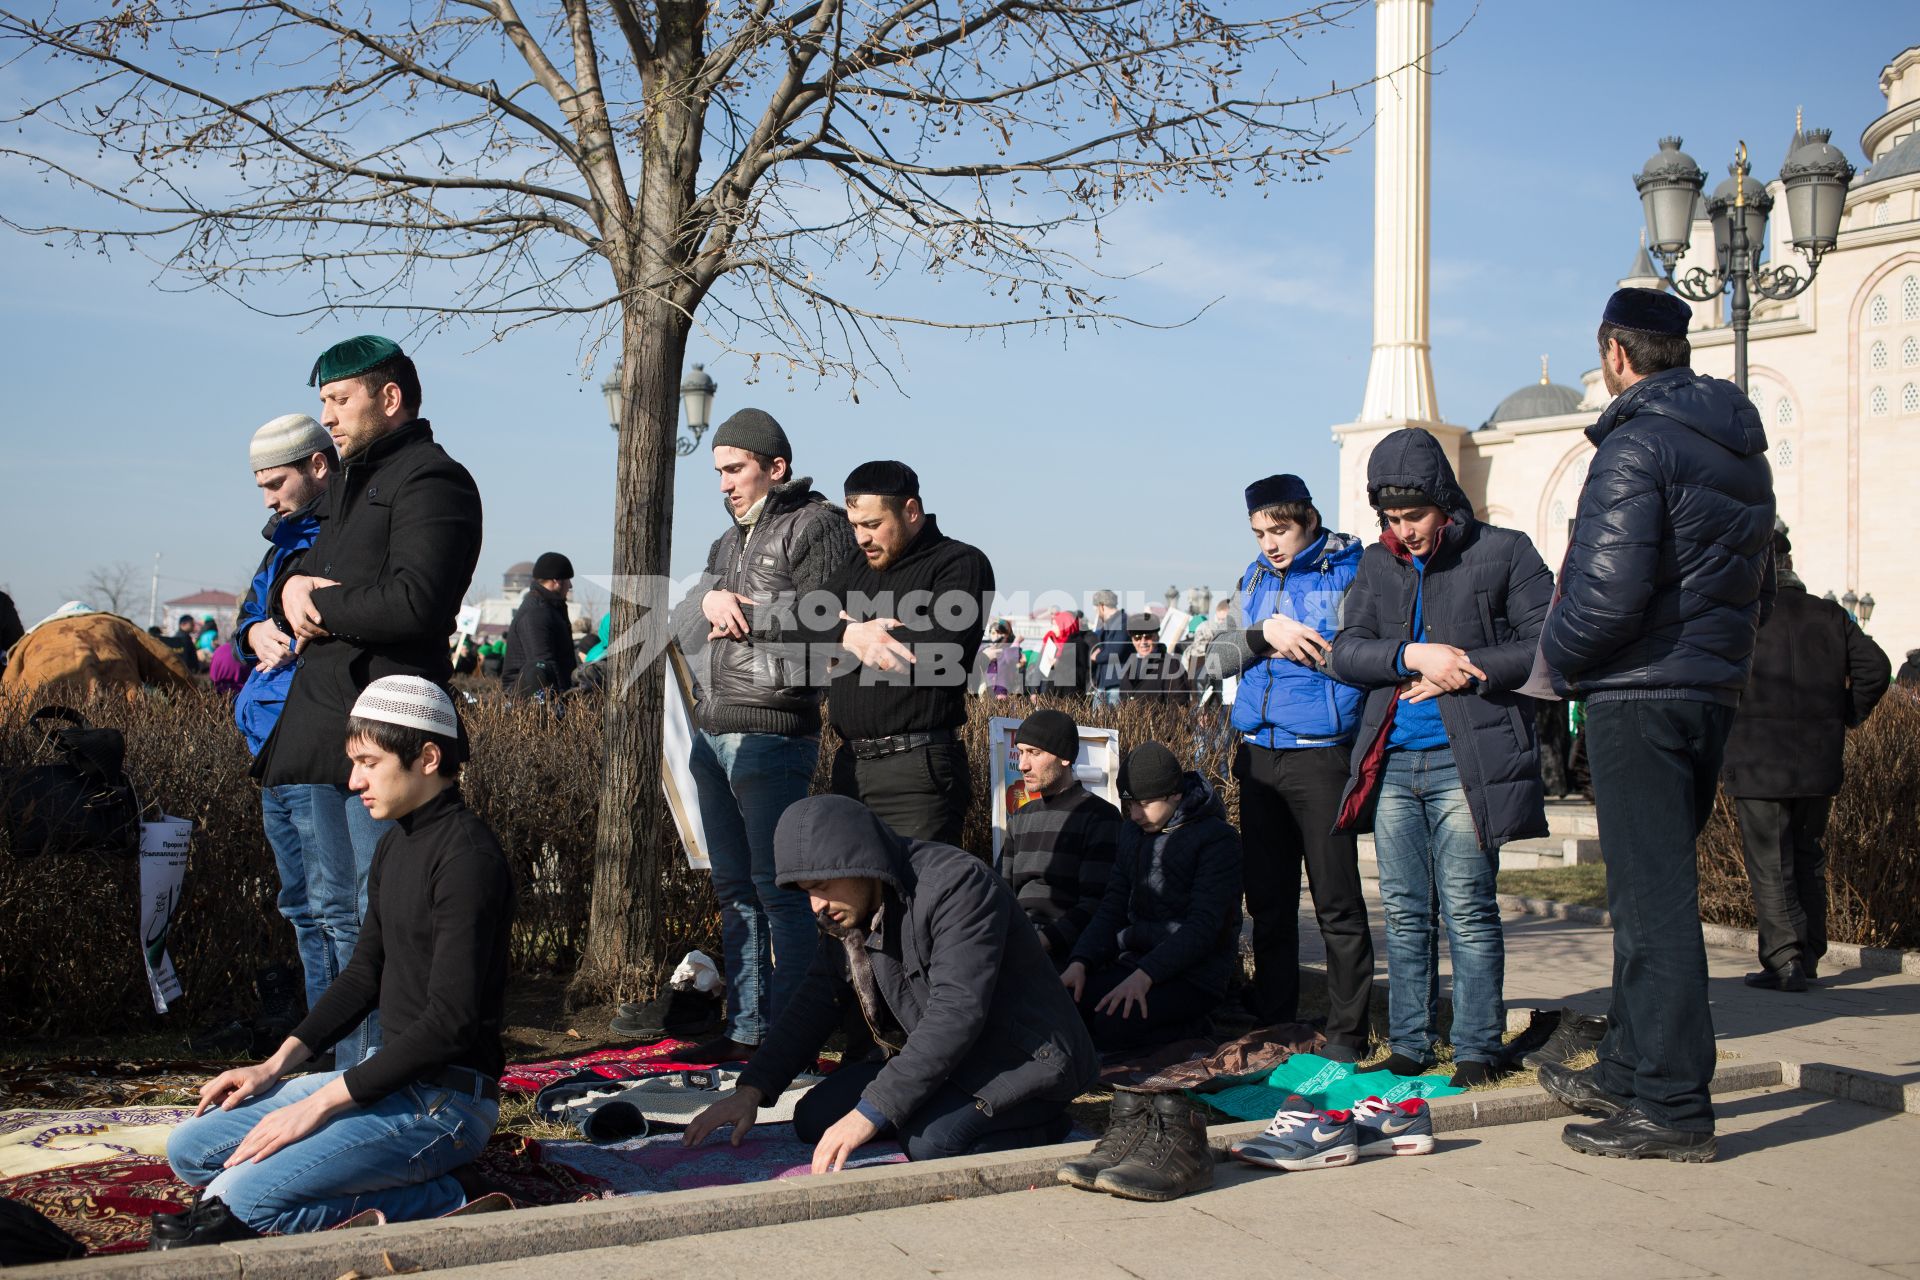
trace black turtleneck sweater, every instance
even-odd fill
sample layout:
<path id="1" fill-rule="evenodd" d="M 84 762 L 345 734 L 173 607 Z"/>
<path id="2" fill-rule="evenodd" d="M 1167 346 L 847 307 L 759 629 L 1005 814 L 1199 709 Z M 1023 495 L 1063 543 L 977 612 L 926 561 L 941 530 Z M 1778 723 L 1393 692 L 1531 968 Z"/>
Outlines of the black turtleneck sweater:
<path id="1" fill-rule="evenodd" d="M 825 587 L 855 623 L 890 616 L 903 622 L 891 634 L 914 650 L 916 662 L 903 671 L 887 672 L 851 662 L 830 681 L 827 714 L 836 731 L 845 739 L 865 739 L 956 727 L 965 721 L 966 681 L 979 651 L 995 585 L 992 567 L 983 551 L 942 535 L 933 516 L 928 515 L 920 532 L 886 570 L 874 571 L 863 554 L 855 554 Z M 815 643 L 839 643 L 847 623 L 831 622 L 810 637 Z"/>
<path id="2" fill-rule="evenodd" d="M 367 911 L 353 957 L 292 1035 L 316 1053 L 324 1052 L 377 1007 L 382 1017 L 383 1044 L 373 1057 L 348 1070 L 343 1078 L 354 1101 L 364 1106 L 447 1066 L 462 1066 L 497 1079 L 505 1066 L 501 1042 L 514 892 L 510 870 L 497 839 L 478 815 L 467 808 L 457 788 L 451 787 L 404 817 L 380 840 L 369 874 Z"/>

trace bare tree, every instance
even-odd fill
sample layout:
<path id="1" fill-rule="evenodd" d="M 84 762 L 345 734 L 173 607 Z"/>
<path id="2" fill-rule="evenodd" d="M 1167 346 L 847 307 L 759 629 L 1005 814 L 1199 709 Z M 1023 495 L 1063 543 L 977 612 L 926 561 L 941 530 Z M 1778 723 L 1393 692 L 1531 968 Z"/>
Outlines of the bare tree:
<path id="1" fill-rule="evenodd" d="M 109 564 L 97 566 L 90 570 L 82 584 L 77 597 L 83 602 L 105 612 L 126 616 L 128 609 L 138 603 L 140 598 L 135 567 L 126 561 L 116 561 Z"/>
<path id="2" fill-rule="evenodd" d="M 0 14 L 14 79 L 31 93 L 8 117 L 7 157 L 67 183 L 113 211 L 105 226 L 10 218 L 22 232 L 91 249 L 133 247 L 182 281 L 226 291 L 271 314 L 396 313 L 419 328 L 460 322 L 498 334 L 540 319 L 587 317 L 591 344 L 616 339 L 624 368 L 615 532 L 616 636 L 591 929 L 576 994 L 605 995 L 649 986 L 659 959 L 661 681 L 652 637 L 664 629 L 679 374 L 691 331 L 789 374 L 885 377 L 883 353 L 904 323 L 976 330 L 1052 327 L 1064 334 L 1119 316 L 1098 266 L 1102 220 L 1129 199 L 1310 176 L 1341 147 L 1323 112 L 1356 84 L 1291 93 L 1282 84 L 1303 39 L 1366 8 L 1365 0 L 1334 0 L 1289 13 L 1244 0 L 559 0 L 523 15 L 519 0 L 454 0 L 378 7 L 314 0 L 127 0 Z M 993 299 L 981 315 L 927 316 L 882 301 L 912 276 L 968 275 Z"/>

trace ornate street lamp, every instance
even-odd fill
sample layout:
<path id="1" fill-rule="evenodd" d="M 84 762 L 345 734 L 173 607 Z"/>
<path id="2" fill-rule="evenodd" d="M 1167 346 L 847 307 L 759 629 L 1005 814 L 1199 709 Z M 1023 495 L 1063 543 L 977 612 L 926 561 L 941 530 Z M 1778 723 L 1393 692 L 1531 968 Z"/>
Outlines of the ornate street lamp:
<path id="1" fill-rule="evenodd" d="M 1792 263 L 1758 264 L 1773 201 L 1765 185 L 1751 178 L 1746 145 L 1740 142 L 1728 177 L 1706 202 L 1715 238 L 1715 270 L 1695 267 L 1676 279 L 1674 266 L 1690 247 L 1693 213 L 1706 176 L 1681 149 L 1679 137 L 1662 138 L 1657 152 L 1634 178 L 1646 217 L 1650 250 L 1660 260 L 1665 278 L 1679 296 L 1695 302 L 1713 301 L 1730 291 L 1734 350 L 1734 381 L 1744 392 L 1748 385 L 1747 345 L 1751 293 L 1773 300 L 1792 299 L 1810 286 L 1824 254 L 1836 244 L 1845 194 L 1855 169 L 1830 141 L 1830 130 L 1796 130 L 1793 149 L 1781 169 L 1793 246 L 1807 259 L 1804 276 Z"/>
<path id="2" fill-rule="evenodd" d="M 1850 616 L 1857 616 L 1858 610 L 1859 598 L 1855 591 L 1850 588 L 1840 599 L 1840 603 Z"/>
<path id="3" fill-rule="evenodd" d="M 1869 622 L 1875 607 L 1875 600 L 1870 592 L 1861 596 L 1858 602 L 1857 609 L 1858 620 L 1863 626 Z"/>
<path id="4" fill-rule="evenodd" d="M 676 443 L 676 452 L 683 457 L 693 453 L 710 425 L 710 416 L 717 384 L 704 370 L 704 366 L 696 362 L 683 380 L 680 391 L 690 436 L 681 436 Z M 617 359 L 610 377 L 600 385 L 606 402 L 611 430 L 619 431 L 624 398 L 623 389 L 623 361 Z"/>

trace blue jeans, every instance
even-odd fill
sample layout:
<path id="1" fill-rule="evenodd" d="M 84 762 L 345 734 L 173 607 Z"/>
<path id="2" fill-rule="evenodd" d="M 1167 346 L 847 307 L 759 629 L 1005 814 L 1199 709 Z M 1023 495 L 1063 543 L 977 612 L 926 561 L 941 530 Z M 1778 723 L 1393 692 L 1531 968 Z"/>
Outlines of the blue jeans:
<path id="1" fill-rule="evenodd" d="M 1502 1054 L 1504 941 L 1496 894 L 1498 850 L 1481 847 L 1450 748 L 1430 750 L 1392 750 L 1388 755 L 1375 818 L 1375 845 L 1385 917 L 1389 988 L 1389 1043 L 1394 1051 L 1429 1065 L 1435 1060 L 1439 1009 L 1438 953 L 1439 921 L 1444 920 L 1452 966 L 1453 1018 L 1451 1036 L 1456 1061 L 1496 1062 Z"/>
<path id="2" fill-rule="evenodd" d="M 328 933 L 322 928 L 310 894 L 311 865 L 320 857 L 313 823 L 314 791 L 331 789 L 291 784 L 261 789 L 264 834 L 274 853 L 281 887 L 275 905 L 293 929 L 297 953 L 302 966 L 306 1003 L 310 1009 L 339 971 Z"/>
<path id="3" fill-rule="evenodd" d="M 701 731 L 694 736 L 690 761 L 697 788 L 714 889 L 720 906 L 727 993 L 727 1035 L 741 1044 L 758 1045 L 802 983 L 819 940 L 817 926 L 805 893 L 775 885 L 774 831 L 785 808 L 807 795 L 819 753 L 818 738 L 758 733 L 711 734 Z"/>
<path id="4" fill-rule="evenodd" d="M 336 1071 L 295 1077 L 230 1111 L 216 1109 L 182 1123 L 169 1137 L 167 1155 L 176 1176 L 222 1201 L 235 1216 L 257 1231 L 287 1233 L 323 1230 L 369 1209 L 379 1209 L 390 1222 L 441 1216 L 465 1205 L 466 1196 L 450 1171 L 476 1158 L 498 1122 L 498 1103 L 473 1093 L 426 1085 L 408 1085 L 367 1107 L 355 1107 L 332 1118 L 316 1131 L 265 1158 L 226 1169 L 224 1163 L 264 1114 L 305 1098 L 340 1075 Z"/>
<path id="5" fill-rule="evenodd" d="M 348 964 L 356 947 L 367 905 L 367 879 L 376 847 L 393 822 L 372 820 L 359 796 L 342 786 L 310 785 L 314 856 L 307 859 L 307 889 L 313 912 L 330 945 L 330 967 L 325 977 L 328 985 Z M 378 1011 L 347 1033 L 334 1045 L 335 1065 L 342 1071 L 374 1055 L 381 1042 Z"/>
<path id="6" fill-rule="evenodd" d="M 1090 692 L 1091 703 L 1094 707 L 1107 706 L 1118 707 L 1120 699 L 1120 691 L 1118 687 L 1096 688 Z"/>
<path id="7" fill-rule="evenodd" d="M 1064 1102 L 1032 1099 L 988 1113 L 978 1100 L 949 1081 L 941 1084 L 903 1123 L 895 1135 L 911 1161 L 920 1161 L 1011 1150 L 1063 1142 L 1072 1127 Z M 864 1091 L 879 1074 L 885 1064 L 870 1062 L 845 1065 L 806 1092 L 794 1109 L 794 1135 L 803 1142 L 817 1143 L 830 1126 L 854 1110 Z"/>
<path id="8" fill-rule="evenodd" d="M 1613 921 L 1613 983 L 1607 1033 L 1599 1048 L 1596 1081 L 1604 1090 L 1633 1103 L 1655 1123 L 1678 1130 L 1711 1132 L 1715 1125 L 1709 1090 L 1717 1055 L 1698 896 L 1697 838 L 1711 814 L 1734 709 L 1680 698 L 1588 702 L 1586 729 L 1596 809 L 1607 868 L 1608 907 Z"/>

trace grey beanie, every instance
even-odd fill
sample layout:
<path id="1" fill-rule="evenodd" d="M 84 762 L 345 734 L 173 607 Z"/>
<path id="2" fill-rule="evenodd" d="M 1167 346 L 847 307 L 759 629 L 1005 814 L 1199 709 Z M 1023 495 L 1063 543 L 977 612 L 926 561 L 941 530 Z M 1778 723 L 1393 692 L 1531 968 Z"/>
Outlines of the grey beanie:
<path id="1" fill-rule="evenodd" d="M 303 414 L 289 414 L 275 418 L 262 426 L 253 434 L 249 449 L 250 466 L 254 472 L 303 462 L 317 452 L 337 456 L 335 443 L 325 428 L 310 416 Z"/>
<path id="2" fill-rule="evenodd" d="M 792 451 L 787 437 L 780 425 L 770 414 L 758 409 L 746 408 L 736 412 L 720 425 L 712 437 L 713 448 L 733 447 L 774 458 L 792 459 Z"/>

